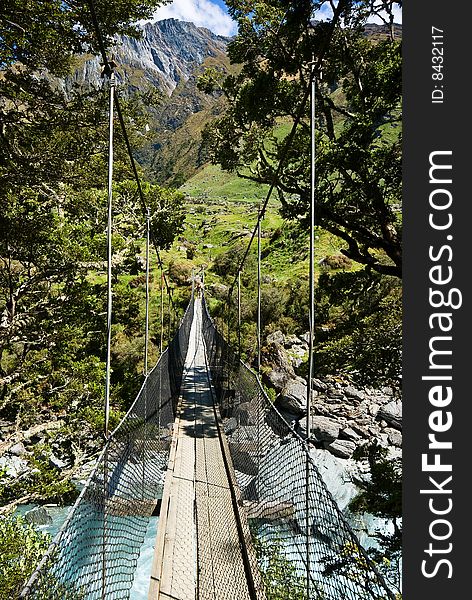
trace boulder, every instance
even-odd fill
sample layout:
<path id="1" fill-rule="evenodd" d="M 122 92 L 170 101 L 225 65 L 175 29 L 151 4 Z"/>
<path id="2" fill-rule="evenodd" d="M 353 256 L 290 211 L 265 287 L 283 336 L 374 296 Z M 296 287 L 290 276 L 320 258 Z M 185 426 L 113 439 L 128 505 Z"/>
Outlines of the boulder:
<path id="1" fill-rule="evenodd" d="M 231 449 L 231 455 L 234 468 L 235 469 L 240 472 L 252 476 L 257 476 L 258 472 L 258 466 L 253 457 L 247 452 L 241 449 L 238 445 L 234 445 Z"/>
<path id="2" fill-rule="evenodd" d="M 291 347 L 295 345 L 299 345 L 302 343 L 300 339 L 294 334 L 290 334 L 286 336 L 285 335 L 285 339 L 283 343 L 284 343 L 285 347 Z"/>
<path id="3" fill-rule="evenodd" d="M 247 402 L 239 404 L 235 409 L 233 414 L 239 424 L 244 426 L 249 425 L 255 425 L 255 420 L 253 417 L 251 404 Z"/>
<path id="4" fill-rule="evenodd" d="M 0 469 L 5 469 L 7 475 L 13 477 L 17 477 L 23 473 L 29 470 L 29 465 L 27 461 L 21 458 L 14 455 L 10 456 L 6 456 L 0 457 Z"/>
<path id="5" fill-rule="evenodd" d="M 357 433 L 350 427 L 347 427 L 343 428 L 340 434 L 340 437 L 348 440 L 353 441 L 361 439 L 361 436 Z"/>
<path id="6" fill-rule="evenodd" d="M 340 426 L 335 420 L 328 417 L 320 416 L 316 415 L 311 417 L 311 431 L 313 435 L 316 439 L 316 441 L 322 441 L 331 442 L 339 437 L 340 430 Z"/>
<path id="7" fill-rule="evenodd" d="M 26 512 L 24 517 L 27 522 L 31 524 L 38 525 L 47 525 L 52 523 L 52 519 L 45 508 L 40 506 Z"/>
<path id="8" fill-rule="evenodd" d="M 345 395 L 349 398 L 356 399 L 361 401 L 364 400 L 366 396 L 365 393 L 351 385 L 347 385 L 343 390 Z"/>
<path id="9" fill-rule="evenodd" d="M 22 442 L 18 442 L 9 448 L 9 453 L 12 455 L 19 457 L 23 456 L 26 452 L 26 450 Z"/>
<path id="10" fill-rule="evenodd" d="M 377 415 L 380 407 L 379 404 L 378 404 L 374 402 L 370 404 L 368 409 L 371 416 L 372 415 L 374 418 Z"/>
<path id="11" fill-rule="evenodd" d="M 226 435 L 229 435 L 233 433 L 238 427 L 238 422 L 236 418 L 234 417 L 230 417 L 224 424 L 224 431 Z"/>
<path id="12" fill-rule="evenodd" d="M 382 418 L 389 425 L 394 428 L 400 430 L 402 429 L 402 404 L 401 400 L 395 400 L 388 403 L 380 408 L 377 414 L 377 419 L 381 420 Z"/>
<path id="13" fill-rule="evenodd" d="M 274 344 L 284 344 L 285 338 L 284 334 L 279 330 L 278 330 L 267 336 L 267 343 Z"/>
<path id="14" fill-rule="evenodd" d="M 316 390 L 322 392 L 324 392 L 328 389 L 329 385 L 320 380 L 316 378 L 312 378 L 312 388 Z"/>
<path id="15" fill-rule="evenodd" d="M 354 442 L 347 440 L 342 440 L 338 439 L 331 442 L 325 442 L 324 447 L 335 456 L 342 458 L 350 458 L 356 448 L 356 444 Z"/>
<path id="16" fill-rule="evenodd" d="M 296 378 L 288 381 L 277 398 L 275 403 L 278 408 L 295 414 L 302 415 L 306 412 L 307 400 L 307 386 L 304 380 L 300 378 Z"/>
<path id="17" fill-rule="evenodd" d="M 67 467 L 67 463 L 57 457 L 53 454 L 52 453 L 49 457 L 49 464 L 50 466 L 59 470 L 63 470 Z"/>
<path id="18" fill-rule="evenodd" d="M 388 441 L 389 441 L 391 445 L 398 447 L 402 447 L 402 433 L 399 431 L 395 429 L 391 428 L 387 428 L 383 431 L 388 435 Z"/>
<path id="19" fill-rule="evenodd" d="M 267 373 L 265 377 L 270 387 L 273 387 L 278 393 L 282 390 L 286 384 L 289 378 L 285 372 L 278 370 L 272 370 Z"/>
<path id="20" fill-rule="evenodd" d="M 269 344 L 263 349 L 264 359 L 264 363 L 268 365 L 272 369 L 264 376 L 270 386 L 274 388 L 277 392 L 281 392 L 283 390 L 284 386 L 288 384 L 290 380 L 296 378 L 295 372 L 292 366 L 290 358 L 282 345 L 274 342 Z"/>
<path id="21" fill-rule="evenodd" d="M 258 430 L 257 426 L 241 426 L 227 438 L 229 442 L 238 444 L 257 441 L 258 437 Z"/>

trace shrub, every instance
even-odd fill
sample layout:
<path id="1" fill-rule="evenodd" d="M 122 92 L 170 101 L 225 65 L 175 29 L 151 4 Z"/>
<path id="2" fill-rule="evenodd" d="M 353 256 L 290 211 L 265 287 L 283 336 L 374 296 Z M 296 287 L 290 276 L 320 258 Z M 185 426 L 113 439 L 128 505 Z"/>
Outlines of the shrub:
<path id="1" fill-rule="evenodd" d="M 0 598 L 16 598 L 31 575 L 40 559 L 49 546 L 50 536 L 36 530 L 21 517 L 6 516 L 0 518 L 0 546 L 2 550 L 0 554 Z"/>
<path id="2" fill-rule="evenodd" d="M 178 285 L 186 285 L 191 276 L 192 270 L 191 266 L 188 264 L 171 261 L 168 268 L 168 272 L 170 279 Z"/>

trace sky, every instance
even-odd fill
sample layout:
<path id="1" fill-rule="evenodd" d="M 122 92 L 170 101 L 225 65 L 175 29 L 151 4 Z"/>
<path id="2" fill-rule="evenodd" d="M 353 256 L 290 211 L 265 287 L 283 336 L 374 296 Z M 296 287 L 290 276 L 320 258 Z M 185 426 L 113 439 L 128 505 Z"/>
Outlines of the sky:
<path id="1" fill-rule="evenodd" d="M 217 34 L 225 36 L 230 36 L 236 34 L 236 26 L 227 13 L 226 6 L 223 0 L 174 0 L 171 4 L 158 8 L 154 16 L 154 20 L 160 20 L 168 18 L 175 18 L 180 20 L 193 22 L 195 25 L 205 27 Z"/>
<path id="2" fill-rule="evenodd" d="M 223 0 L 174 0 L 171 4 L 158 8 L 154 16 L 154 20 L 160 20 L 168 18 L 174 18 L 192 22 L 198 26 L 202 26 L 207 28 L 217 34 L 225 36 L 230 36 L 236 34 L 236 26 L 227 13 L 226 6 Z M 394 9 L 395 15 L 395 22 L 402 23 L 402 17 L 401 10 L 398 6 Z M 331 14 L 327 11 L 322 11 L 314 17 L 319 19 L 330 18 Z M 380 18 L 373 18 L 368 21 L 373 22 L 381 23 Z"/>

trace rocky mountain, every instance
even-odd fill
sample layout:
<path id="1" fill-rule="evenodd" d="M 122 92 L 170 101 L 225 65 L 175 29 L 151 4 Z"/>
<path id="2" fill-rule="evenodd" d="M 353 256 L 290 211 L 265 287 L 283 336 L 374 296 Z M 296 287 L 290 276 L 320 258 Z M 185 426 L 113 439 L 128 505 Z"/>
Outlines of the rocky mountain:
<path id="1" fill-rule="evenodd" d="M 206 67 L 211 66 L 227 71 L 231 68 L 225 51 L 229 39 L 216 35 L 206 28 L 198 27 L 192 23 L 171 19 L 144 24 L 142 38 L 136 39 L 124 36 L 119 38 L 113 50 L 113 58 L 116 64 L 117 88 L 122 96 L 128 97 L 137 92 L 152 92 L 155 103 L 147 108 L 149 117 L 147 132 L 148 143 L 140 150 L 137 157 L 140 163 L 150 171 L 150 177 L 160 184 L 178 186 L 195 173 L 204 162 L 200 142 L 201 132 L 205 124 L 219 112 L 220 98 L 206 95 L 197 89 L 197 77 Z M 76 69 L 72 77 L 57 83 L 69 91 L 74 85 L 98 87 L 102 85 L 100 58 L 89 55 L 77 57 Z"/>
<path id="2" fill-rule="evenodd" d="M 117 76 L 118 84 L 126 88 L 126 92 L 142 91 L 151 85 L 167 96 L 171 95 L 179 84 L 188 80 L 198 67 L 209 58 L 214 58 L 226 54 L 226 45 L 229 39 L 216 35 L 206 28 L 198 27 L 192 23 L 171 19 L 167 19 L 151 23 L 145 23 L 141 39 L 136 39 L 125 36 L 118 38 L 112 54 L 117 66 Z M 73 83 L 99 85 L 101 69 L 99 58 L 88 55 L 78 58 L 75 74 L 64 84 L 69 86 Z"/>

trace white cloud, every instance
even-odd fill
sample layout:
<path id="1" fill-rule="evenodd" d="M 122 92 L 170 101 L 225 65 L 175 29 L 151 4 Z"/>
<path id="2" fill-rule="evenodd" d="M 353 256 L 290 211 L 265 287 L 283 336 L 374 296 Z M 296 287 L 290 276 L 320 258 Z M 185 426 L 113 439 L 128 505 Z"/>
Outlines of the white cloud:
<path id="1" fill-rule="evenodd" d="M 198 26 L 205 27 L 217 34 L 225 36 L 230 36 L 236 34 L 236 24 L 222 8 L 210 0 L 174 0 L 171 4 L 158 8 L 154 15 L 154 21 L 172 18 L 192 22 Z"/>
<path id="2" fill-rule="evenodd" d="M 324 3 L 321 7 L 314 15 L 314 19 L 324 21 L 331 20 L 333 16 L 333 12 L 331 7 L 331 3 Z M 393 7 L 394 21 L 396 23 L 402 23 L 402 10 L 398 3 L 394 3 Z M 385 22 L 378 16 L 372 16 L 367 19 L 367 22 L 372 23 L 382 24 Z M 384 11 L 381 15 L 387 18 L 387 15 Z M 334 5 L 337 6 L 338 2 L 334 0 Z"/>
<path id="3" fill-rule="evenodd" d="M 402 10 L 400 6 L 396 3 L 393 5 L 393 9 L 394 21 L 396 23 L 402 24 Z M 372 23 L 383 24 L 384 22 L 380 17 L 374 16 L 376 17 L 369 17 L 368 22 Z M 381 14 L 387 18 L 387 14 L 385 12 Z"/>

